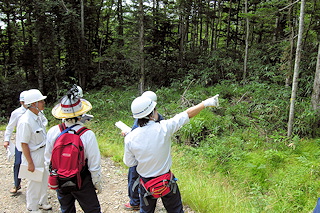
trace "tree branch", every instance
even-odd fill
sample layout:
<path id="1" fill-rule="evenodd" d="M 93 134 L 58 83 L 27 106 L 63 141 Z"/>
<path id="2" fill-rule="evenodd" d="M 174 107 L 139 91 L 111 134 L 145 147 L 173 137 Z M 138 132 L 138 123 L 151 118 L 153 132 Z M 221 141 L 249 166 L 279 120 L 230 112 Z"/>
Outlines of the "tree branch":
<path id="1" fill-rule="evenodd" d="M 65 4 L 63 0 L 60 0 L 61 3 L 63 7 L 66 11 L 68 14 L 69 11 Z"/>
<path id="2" fill-rule="evenodd" d="M 286 9 L 299 2 L 301 0 L 298 0 L 288 5 L 283 8 L 278 10 L 279 12 Z"/>

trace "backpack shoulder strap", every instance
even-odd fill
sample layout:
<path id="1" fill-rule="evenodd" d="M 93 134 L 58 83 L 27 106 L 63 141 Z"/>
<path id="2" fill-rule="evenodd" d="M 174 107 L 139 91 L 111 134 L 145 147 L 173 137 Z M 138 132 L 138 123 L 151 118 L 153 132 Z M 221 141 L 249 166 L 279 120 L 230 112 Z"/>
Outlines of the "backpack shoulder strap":
<path id="1" fill-rule="evenodd" d="M 67 128 L 66 129 L 66 125 L 63 123 L 61 124 L 59 124 L 59 129 L 60 127 L 61 132 L 56 139 L 56 141 L 59 137 L 65 133 L 66 133 L 71 130 L 74 126 L 78 125 L 79 124 L 75 124 Z"/>
<path id="2" fill-rule="evenodd" d="M 86 127 L 83 127 L 79 129 L 75 134 L 79 135 L 80 136 L 86 132 L 86 131 L 91 130 Z"/>
<path id="3" fill-rule="evenodd" d="M 63 123 L 59 124 L 60 133 L 61 132 L 66 129 L 66 127 L 65 123 Z"/>

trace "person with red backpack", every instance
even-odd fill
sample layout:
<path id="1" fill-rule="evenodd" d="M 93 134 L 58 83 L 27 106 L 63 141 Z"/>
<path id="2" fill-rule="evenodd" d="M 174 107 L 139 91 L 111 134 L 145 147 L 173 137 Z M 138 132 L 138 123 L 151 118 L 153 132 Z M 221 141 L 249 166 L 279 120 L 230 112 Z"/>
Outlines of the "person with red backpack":
<path id="1" fill-rule="evenodd" d="M 138 119 L 138 123 L 139 127 L 130 132 L 125 138 L 125 148 L 123 162 L 129 167 L 137 166 L 136 170 L 140 176 L 139 184 L 140 202 L 140 213 L 154 213 L 158 197 L 161 198 L 164 205 L 168 213 L 183 213 L 183 207 L 178 186 L 176 182 L 177 180 L 171 171 L 172 158 L 171 155 L 171 136 L 184 125 L 189 122 L 189 119 L 195 116 L 206 107 L 217 107 L 219 104 L 218 95 L 205 100 L 195 106 L 189 108 L 185 111 L 176 115 L 170 119 L 157 122 L 158 118 L 158 113 L 156 107 L 157 103 L 147 97 L 138 97 L 131 103 L 131 110 L 134 118 Z"/>
<path id="2" fill-rule="evenodd" d="M 50 128 L 47 135 L 45 154 L 45 163 L 50 173 L 48 184 L 49 188 L 56 190 L 62 213 L 76 213 L 75 200 L 77 200 L 84 212 L 96 213 L 100 213 L 101 209 L 97 194 L 102 191 L 101 183 L 101 157 L 96 137 L 93 131 L 83 126 L 84 122 L 85 113 L 93 108 L 90 102 L 82 98 L 82 89 L 78 86 L 74 85 L 55 107 L 52 110 L 52 115 L 59 119 L 63 119 L 63 123 Z"/>

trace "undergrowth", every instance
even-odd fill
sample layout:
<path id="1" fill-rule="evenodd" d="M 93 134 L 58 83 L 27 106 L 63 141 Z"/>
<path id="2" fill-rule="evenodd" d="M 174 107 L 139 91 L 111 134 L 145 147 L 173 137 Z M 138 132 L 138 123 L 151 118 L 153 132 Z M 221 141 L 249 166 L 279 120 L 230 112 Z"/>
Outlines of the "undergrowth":
<path id="1" fill-rule="evenodd" d="M 276 85 L 253 83 L 243 86 L 229 82 L 223 82 L 212 88 L 182 86 L 173 88 L 162 88 L 154 90 L 158 96 L 158 110 L 166 119 L 207 98 L 219 93 L 220 106 L 216 108 L 209 108 L 204 110 L 174 135 L 173 140 L 173 171 L 179 179 L 179 184 L 182 195 L 183 201 L 198 212 L 308 212 L 313 209 L 317 199 L 320 186 L 318 182 L 320 172 L 319 168 L 320 140 L 314 139 L 308 139 L 318 130 L 314 129 L 316 120 L 314 113 L 309 109 L 310 101 L 306 99 L 296 100 L 296 119 L 293 138 L 287 138 L 286 134 L 289 100 L 291 91 L 287 88 Z M 114 125 L 115 121 L 121 120 L 130 126 L 133 122 L 130 111 L 131 102 L 138 95 L 135 89 L 118 90 L 111 88 L 106 88 L 102 91 L 94 91 L 86 96 L 92 103 L 94 107 L 93 112 L 95 118 L 91 125 L 96 130 L 102 152 L 122 164 L 123 144 L 123 139 L 118 129 Z"/>
<path id="2" fill-rule="evenodd" d="M 320 188 L 319 180 L 320 176 L 320 140 L 317 135 L 319 131 L 315 113 L 310 108 L 310 100 L 306 98 L 298 98 L 296 102 L 294 133 L 293 138 L 287 138 L 286 133 L 290 94 L 291 90 L 282 86 L 259 83 L 253 83 L 241 86 L 233 83 L 225 81 L 213 87 L 204 88 L 199 86 L 181 85 L 174 88 L 161 88 L 154 90 L 158 96 L 158 111 L 166 118 L 170 118 L 174 115 L 207 98 L 219 93 L 220 106 L 216 108 L 208 108 L 204 110 L 176 133 L 173 138 L 173 164 L 172 171 L 176 174 L 184 203 L 201 213 L 212 212 L 309 212 L 315 207 Z M 89 112 L 95 116 L 87 125 L 96 132 L 102 154 L 110 157 L 124 167 L 122 160 L 124 139 L 114 124 L 120 120 L 130 126 L 134 123 L 130 111 L 131 102 L 138 94 L 135 88 L 118 89 L 106 87 L 99 91 L 92 91 L 85 93 L 84 97 L 92 103 L 93 109 Z M 49 115 L 50 125 L 58 122 Z"/>

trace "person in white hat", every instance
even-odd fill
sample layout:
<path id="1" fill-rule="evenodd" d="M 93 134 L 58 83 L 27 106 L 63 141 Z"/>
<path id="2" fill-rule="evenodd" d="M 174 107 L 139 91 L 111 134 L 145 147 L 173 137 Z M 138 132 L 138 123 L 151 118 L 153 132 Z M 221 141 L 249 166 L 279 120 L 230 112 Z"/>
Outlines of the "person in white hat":
<path id="1" fill-rule="evenodd" d="M 19 99 L 21 106 L 13 111 L 11 114 L 9 121 L 4 134 L 4 146 L 8 151 L 10 156 L 14 156 L 14 165 L 13 169 L 14 177 L 14 186 L 10 191 L 11 194 L 16 194 L 21 188 L 21 178 L 18 177 L 21 162 L 21 158 L 22 152 L 18 150 L 13 142 L 10 142 L 11 137 L 14 130 L 17 127 L 18 121 L 21 116 L 21 115 L 25 113 L 27 109 L 26 105 L 24 103 L 24 97 L 27 92 L 28 91 L 24 91 L 20 93 Z M 41 116 L 42 121 L 46 126 L 48 122 L 45 116 Z"/>
<path id="2" fill-rule="evenodd" d="M 48 96 L 43 96 L 41 92 L 37 89 L 32 89 L 25 92 L 24 103 L 27 108 L 26 112 L 21 116 L 18 122 L 17 128 L 16 141 L 16 145 L 17 149 L 23 153 L 22 158 L 21 166 L 23 165 L 26 166 L 28 171 L 33 173 L 36 169 L 40 168 L 44 168 L 44 149 L 46 141 L 46 130 L 45 125 L 43 122 L 43 111 L 45 108 L 45 103 L 44 99 Z M 43 171 L 42 175 L 42 179 L 40 182 L 29 177 L 25 177 L 28 179 L 28 184 L 26 193 L 27 209 L 32 212 L 41 212 L 39 208 L 46 210 L 52 209 L 52 205 L 48 204 L 47 187 L 48 172 Z"/>
<path id="3" fill-rule="evenodd" d="M 140 213 L 150 213 L 154 212 L 159 194 L 165 207 L 167 212 L 184 213 L 179 189 L 175 181 L 174 175 L 170 171 L 172 163 L 171 150 L 171 136 L 184 125 L 189 122 L 189 119 L 195 116 L 206 107 L 217 107 L 219 104 L 218 98 L 219 94 L 215 96 L 205 100 L 195 106 L 189 108 L 185 111 L 174 116 L 173 118 L 156 122 L 158 119 L 158 115 L 156 107 L 157 103 L 147 97 L 140 96 L 133 101 L 131 105 L 131 110 L 134 118 L 137 118 L 139 127 L 128 134 L 125 138 L 125 148 L 123 160 L 128 167 L 137 166 L 137 172 L 141 175 L 139 188 L 140 198 Z M 165 187 L 166 194 L 162 194 L 163 191 L 156 195 L 151 192 L 146 190 L 142 183 L 146 184 L 155 178 L 160 178 L 160 181 L 170 180 L 169 189 Z M 161 179 L 163 176 L 166 179 Z"/>
<path id="4" fill-rule="evenodd" d="M 139 210 L 140 208 L 140 200 L 139 196 L 138 187 L 135 187 L 135 183 L 139 176 L 138 172 L 136 170 L 137 165 L 132 167 L 129 167 L 128 172 L 128 192 L 129 202 L 124 204 L 124 209 L 129 210 L 127 211 L 135 210 Z M 144 91 L 146 92 L 142 93 L 141 97 L 147 97 L 151 99 L 152 101 L 157 102 L 157 94 L 152 91 Z M 139 127 L 138 123 L 138 119 L 136 118 L 132 127 L 131 130 L 132 131 L 138 127 Z M 158 120 L 155 122 L 159 122 L 164 119 L 162 115 L 158 112 Z M 127 132 L 125 135 L 128 134 Z"/>
<path id="5" fill-rule="evenodd" d="M 100 213 L 101 209 L 97 194 L 102 191 L 101 182 L 101 159 L 99 147 L 94 132 L 90 130 L 86 130 L 80 137 L 84 147 L 84 153 L 87 164 L 85 171 L 81 172 L 82 180 L 82 184 L 80 189 L 76 191 L 65 193 L 60 189 L 56 190 L 58 199 L 60 203 L 60 208 L 62 213 L 76 213 L 75 202 L 76 199 L 84 212 Z M 72 130 L 77 131 L 83 127 L 83 121 L 81 121 L 86 112 L 92 109 L 92 106 L 90 102 L 82 98 L 82 89 L 78 86 L 75 85 L 61 100 L 52 110 L 52 115 L 58 119 L 62 119 L 66 127 L 72 127 Z M 53 147 L 56 139 L 61 132 L 58 124 L 50 128 L 47 135 L 45 154 L 45 163 L 48 169 L 50 164 Z"/>
<path id="6" fill-rule="evenodd" d="M 10 191 L 10 193 L 15 194 L 21 189 L 21 178 L 18 178 L 19 171 L 21 162 L 21 158 L 22 152 L 18 151 L 16 148 L 14 143 L 10 141 L 13 132 L 17 125 L 18 121 L 22 114 L 24 114 L 26 110 L 26 106 L 24 104 L 24 95 L 27 91 L 24 91 L 20 93 L 20 95 L 19 100 L 21 105 L 20 107 L 16 109 L 12 112 L 7 126 L 4 135 L 4 146 L 8 151 L 10 156 L 15 156 L 14 163 L 13 171 L 14 175 L 14 186 Z"/>

